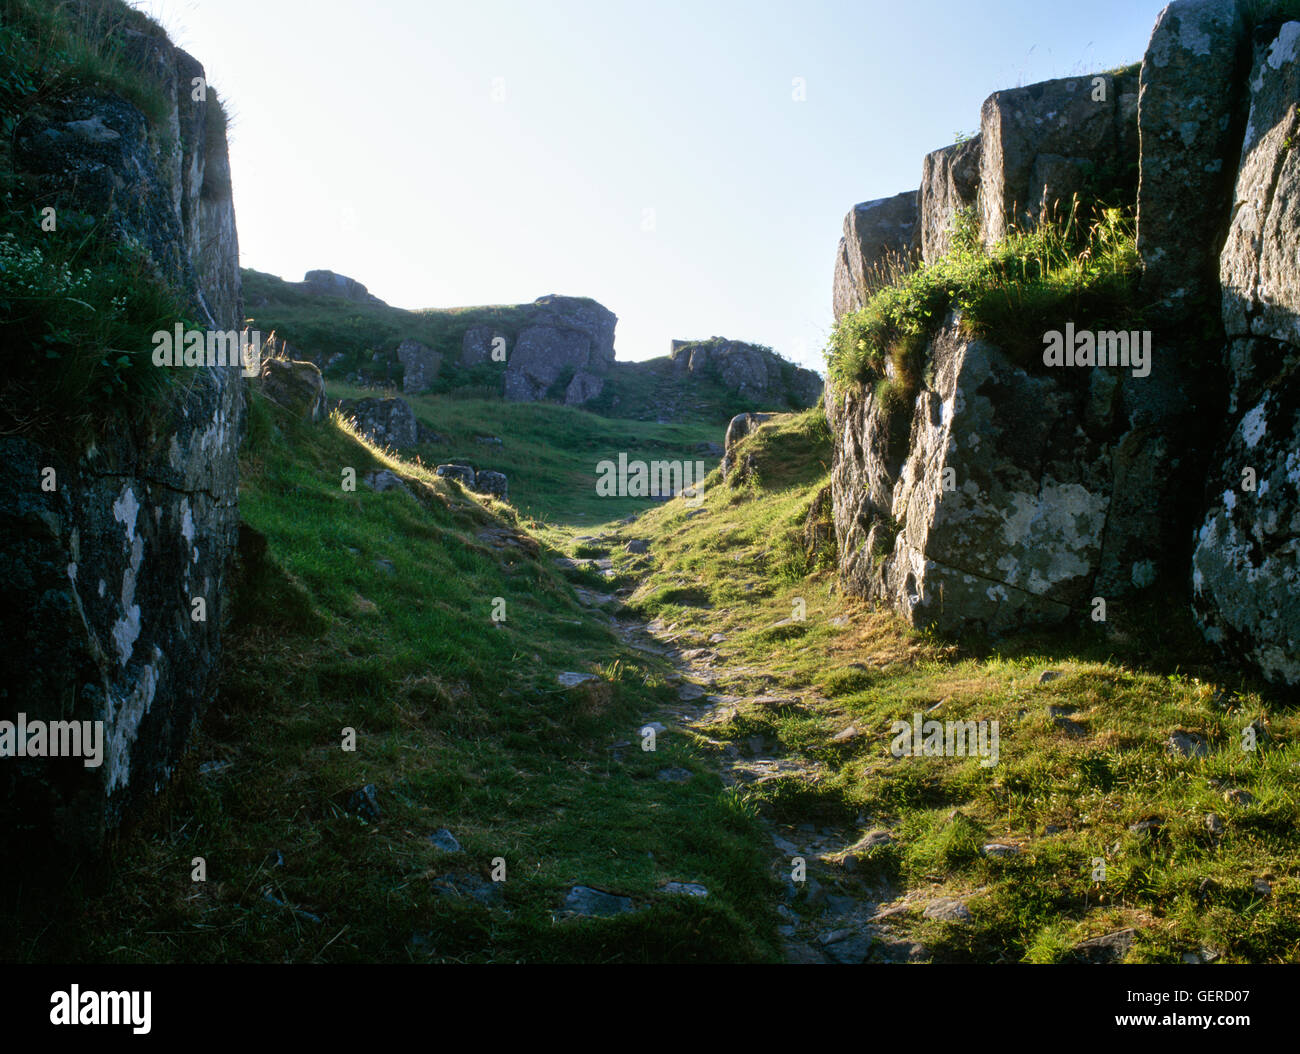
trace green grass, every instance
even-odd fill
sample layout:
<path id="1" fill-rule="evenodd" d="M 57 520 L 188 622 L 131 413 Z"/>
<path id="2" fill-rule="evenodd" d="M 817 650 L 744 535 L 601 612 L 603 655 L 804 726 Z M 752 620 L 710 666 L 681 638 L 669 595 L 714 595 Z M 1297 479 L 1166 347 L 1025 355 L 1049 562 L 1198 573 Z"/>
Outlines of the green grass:
<path id="1" fill-rule="evenodd" d="M 991 249 L 981 246 L 972 213 L 959 215 L 949 253 L 927 265 L 892 271 L 890 283 L 876 292 L 862 309 L 842 317 L 835 326 L 826 351 L 829 373 L 840 384 L 877 384 L 877 394 L 890 408 L 908 404 L 925 376 L 927 345 L 950 310 L 959 311 L 963 335 L 990 339 L 1027 368 L 1041 362 L 1042 334 L 1070 320 L 1100 324 L 1114 320 L 1131 329 L 1136 319 L 1134 299 L 1139 263 L 1133 221 L 1119 209 L 1105 208 L 1085 229 L 1080 226 L 1077 200 L 1068 217 L 1046 218 L 1033 230 L 1015 231 Z"/>
<path id="2" fill-rule="evenodd" d="M 596 489 L 598 463 L 625 452 L 629 460 L 676 460 L 712 464 L 708 456 L 696 452 L 697 444 L 722 438 L 719 426 L 698 421 L 668 424 L 607 419 L 589 411 L 544 403 L 511 403 L 498 400 L 429 395 L 403 395 L 419 419 L 448 441 L 420 446 L 413 451 L 413 457 L 431 468 L 441 463 L 465 462 L 477 469 L 503 471 L 509 478 L 511 506 L 536 521 L 591 527 L 651 508 L 656 502 L 649 498 L 599 496 Z M 374 391 L 332 381 L 327 384 L 330 397 L 353 398 L 400 395 L 398 391 Z M 478 443 L 478 437 L 500 437 L 501 445 Z"/>
<path id="3" fill-rule="evenodd" d="M 672 961 L 773 959 L 771 900 L 755 819 L 735 809 L 687 739 L 666 734 L 653 754 L 624 743 L 671 693 L 659 669 L 576 602 L 572 589 L 502 504 L 486 509 L 431 473 L 363 445 L 336 418 L 316 427 L 294 422 L 259 398 L 252 402 L 241 484 L 241 515 L 266 541 L 265 553 L 246 556 L 225 648 L 226 677 L 187 766 L 149 821 L 120 838 L 109 871 L 82 871 L 7 902 L 4 956 L 43 961 Z M 642 911 L 613 920 L 552 922 L 568 888 L 578 882 L 633 897 Z M 487 882 L 497 857 L 507 862 L 499 907 L 438 895 L 435 879 L 465 871 Z M 405 475 L 412 493 L 341 490 L 341 468 L 391 467 Z M 344 810 L 347 794 L 368 782 L 378 786 L 383 818 L 369 824 Z M 711 892 L 705 900 L 664 895 L 658 888 L 666 880 L 702 881 Z M 445 825 L 466 850 L 448 857 L 426 839 Z M 565 669 L 597 674 L 598 680 L 567 691 L 555 679 Z M 680 786 L 654 778 L 665 766 L 687 766 L 696 778 Z M 208 882 L 191 883 L 191 860 L 207 860 Z M 198 762 L 230 762 L 221 774 L 199 774 Z M 357 751 L 341 750 L 344 728 L 356 729 Z M 506 599 L 506 621 L 489 618 L 496 596 Z"/>
<path id="4" fill-rule="evenodd" d="M 688 519 L 672 505 L 649 513 L 624 531 L 650 539 L 655 565 L 629 603 L 670 623 L 682 646 L 696 646 L 721 633 L 718 691 L 746 699 L 759 695 L 790 696 L 799 704 L 774 710 L 742 702 L 730 722 L 709 726 L 709 739 L 739 742 L 761 734 L 789 758 L 820 767 L 818 778 L 792 775 L 734 792 L 739 802 L 778 824 L 838 824 L 849 832 L 886 826 L 895 836 L 852 875 L 827 867 L 817 877 L 833 891 L 903 897 L 965 896 L 974 919 L 967 925 L 931 921 L 912 911 L 890 920 L 944 961 L 1059 961 L 1081 940 L 1132 925 L 1140 931 L 1129 961 L 1174 961 L 1205 948 L 1228 962 L 1284 962 L 1300 957 L 1300 846 L 1297 842 L 1300 719 L 1281 693 L 1220 662 L 1190 623 L 1186 597 L 1171 596 L 1110 612 L 1108 626 L 1026 634 L 990 645 L 958 647 L 913 631 L 890 614 L 838 593 L 830 570 L 784 580 L 772 571 L 802 537 L 803 512 L 823 484 L 830 446 L 811 413 L 780 418 L 757 432 L 740 450 L 755 455 L 762 487 L 715 487 L 706 495 L 704 514 Z M 998 720 L 1000 761 L 987 769 L 976 758 L 892 757 L 890 724 L 937 705 L 940 720 Z M 1210 746 L 1206 758 L 1171 756 L 1164 745 L 1173 728 L 1198 732 Z M 1083 735 L 1071 737 L 1049 715 L 1048 706 L 1070 707 Z M 1269 732 L 1254 751 L 1241 750 L 1242 729 L 1258 719 Z M 1021 847 L 1015 857 L 984 856 L 981 846 L 998 840 Z M 1222 818 L 1223 836 L 1213 838 L 1204 825 L 1209 812 Z M 1160 821 L 1154 836 L 1129 833 L 1144 818 Z M 851 724 L 862 733 L 846 743 L 832 743 L 830 737 Z M 1105 860 L 1105 881 L 1092 881 L 1095 858 Z M 1254 800 L 1233 804 L 1224 795 L 1245 790 Z M 1062 672 L 1059 680 L 1037 683 L 1046 668 Z M 1255 890 L 1257 879 L 1272 885 L 1267 896 Z M 807 618 L 790 622 L 800 600 Z"/>
<path id="5" fill-rule="evenodd" d="M 119 0 L 92 0 L 82 4 L 0 0 L 0 237 L 0 428 L 7 432 L 39 435 L 53 443 L 74 445 L 113 428 L 123 420 L 166 416 L 183 387 L 196 381 L 191 370 L 159 370 L 152 365 L 150 334 L 181 323 L 191 328 L 193 309 L 159 279 L 143 248 L 113 236 L 111 217 L 91 216 L 61 205 L 53 231 L 44 228 L 49 197 L 16 168 L 11 146 L 18 123 L 75 90 L 109 91 L 139 107 L 149 123 L 153 159 L 161 168 L 172 151 L 165 94 L 125 43 L 128 33 L 163 39 L 163 29 Z M 213 95 L 208 134 L 223 131 L 226 116 Z"/>

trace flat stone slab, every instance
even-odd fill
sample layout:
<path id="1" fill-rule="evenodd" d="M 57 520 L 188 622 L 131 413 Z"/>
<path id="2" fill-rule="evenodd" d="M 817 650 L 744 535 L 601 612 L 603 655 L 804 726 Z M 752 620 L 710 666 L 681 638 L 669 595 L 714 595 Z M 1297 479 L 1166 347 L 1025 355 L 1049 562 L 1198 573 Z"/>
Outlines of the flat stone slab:
<path id="1" fill-rule="evenodd" d="M 705 886 L 699 883 L 670 881 L 663 884 L 660 888 L 663 893 L 675 895 L 684 895 L 702 898 L 707 897 L 709 892 Z"/>
<path id="2" fill-rule="evenodd" d="M 635 907 L 631 898 L 610 893 L 590 887 L 578 885 L 572 888 L 565 897 L 564 908 L 567 913 L 581 917 L 610 917 L 634 911 Z"/>
<path id="3" fill-rule="evenodd" d="M 598 680 L 597 675 L 568 671 L 570 672 L 562 672 L 557 675 L 557 679 L 560 684 L 568 689 L 590 681 Z"/>
<path id="4" fill-rule="evenodd" d="M 963 902 L 954 898 L 939 898 L 929 903 L 924 910 L 923 914 L 925 918 L 940 921 L 969 923 L 974 920 L 972 914 Z"/>
<path id="5" fill-rule="evenodd" d="M 445 828 L 441 828 L 428 836 L 429 841 L 437 848 L 448 853 L 459 853 L 463 851 L 459 843 L 449 830 Z"/>

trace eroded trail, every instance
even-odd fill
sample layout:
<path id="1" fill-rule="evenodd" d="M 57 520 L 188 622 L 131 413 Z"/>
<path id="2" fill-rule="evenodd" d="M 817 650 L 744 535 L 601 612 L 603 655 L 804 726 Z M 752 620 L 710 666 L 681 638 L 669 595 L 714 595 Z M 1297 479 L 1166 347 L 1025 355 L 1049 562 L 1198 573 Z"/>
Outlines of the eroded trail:
<path id="1" fill-rule="evenodd" d="M 786 960 L 795 963 L 916 962 L 930 959 L 929 949 L 909 936 L 907 922 L 913 914 L 956 921 L 970 916 L 960 901 L 903 894 L 894 884 L 869 866 L 871 854 L 894 840 L 891 830 L 860 813 L 852 824 L 827 825 L 810 822 L 780 822 L 763 806 L 758 813 L 771 840 L 771 870 L 781 887 L 778 931 Z M 656 619 L 650 622 L 611 620 L 620 636 L 632 647 L 670 662 L 679 701 L 657 716 L 666 726 L 688 736 L 713 761 L 724 786 L 738 792 L 775 790 L 779 799 L 794 799 L 807 790 L 815 802 L 817 785 L 835 776 L 826 764 L 788 749 L 777 736 L 743 733 L 746 714 L 775 713 L 798 709 L 834 714 L 836 705 L 805 686 L 790 694 L 775 687 L 772 694 L 752 695 L 744 689 L 755 682 L 778 682 L 770 671 L 729 660 L 724 633 L 702 634 Z M 850 724 L 841 735 L 841 742 L 859 734 Z M 615 599 L 588 594 L 588 602 Z M 781 809 L 786 820 L 797 807 Z"/>

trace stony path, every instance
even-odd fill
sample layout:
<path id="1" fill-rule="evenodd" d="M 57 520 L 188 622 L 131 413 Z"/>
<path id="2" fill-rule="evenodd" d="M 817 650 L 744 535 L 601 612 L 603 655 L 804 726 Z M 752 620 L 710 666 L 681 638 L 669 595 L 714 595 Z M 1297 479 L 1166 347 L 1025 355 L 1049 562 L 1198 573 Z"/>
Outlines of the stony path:
<path id="1" fill-rule="evenodd" d="M 858 816 L 856 825 L 841 828 L 777 824 L 764 819 L 772 843 L 771 868 L 784 887 L 783 901 L 776 907 L 782 921 L 778 929 L 787 961 L 798 963 L 912 962 L 929 960 L 929 950 L 908 938 L 899 923 L 913 917 L 945 918 L 957 922 L 970 917 L 961 901 L 905 896 L 886 884 L 867 882 L 856 874 L 858 855 L 894 837 L 889 831 L 870 824 L 868 817 Z M 679 701 L 658 715 L 660 720 L 695 733 L 716 758 L 721 778 L 726 786 L 760 785 L 766 781 L 787 776 L 814 782 L 830 775 L 818 763 L 782 753 L 779 744 L 759 736 L 736 742 L 723 737 L 724 728 L 742 707 L 781 707 L 796 704 L 792 696 L 751 696 L 727 694 L 726 685 L 734 679 L 764 674 L 757 668 L 729 664 L 717 646 L 726 642 L 718 633 L 704 645 L 658 620 L 648 623 L 610 621 L 628 646 L 665 658 L 675 666 Z M 797 705 L 832 707 L 830 701 L 803 694 Z M 599 607 L 615 598 L 591 594 L 583 601 Z M 797 860 L 804 860 L 803 881 L 794 881 Z"/>

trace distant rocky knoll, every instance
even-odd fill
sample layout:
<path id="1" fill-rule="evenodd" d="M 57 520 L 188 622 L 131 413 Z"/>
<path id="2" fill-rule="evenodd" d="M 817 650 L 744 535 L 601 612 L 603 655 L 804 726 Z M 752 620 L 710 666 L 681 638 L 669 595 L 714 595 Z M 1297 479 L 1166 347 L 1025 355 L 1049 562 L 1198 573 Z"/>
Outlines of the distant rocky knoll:
<path id="1" fill-rule="evenodd" d="M 1300 135 L 1300 22 L 1262 16 L 1268 5 L 1175 0 L 1159 16 L 1140 68 L 1044 82 L 994 94 L 982 106 L 980 135 L 925 157 L 918 191 L 856 206 L 846 219 L 832 286 L 837 318 L 867 301 L 876 267 L 890 252 L 930 263 L 944 252 L 961 217 L 987 245 L 1077 193 L 1084 199 L 1109 194 L 1136 208 L 1142 275 L 1134 312 L 1153 343 L 1149 374 L 1127 369 L 1027 370 L 1020 365 L 1043 351 L 963 338 L 956 316 L 939 327 L 926 350 L 927 372 L 900 428 L 869 386 L 837 383 L 826 399 L 834 439 L 833 502 L 841 575 L 849 591 L 885 601 L 913 622 L 953 632 L 974 628 L 993 632 L 1092 614 L 1098 599 L 1112 602 L 1151 587 L 1190 588 L 1194 612 L 1207 638 L 1278 683 L 1300 684 L 1300 152 L 1292 148 Z M 1061 318 L 1084 330 L 1090 320 Z"/>
<path id="2" fill-rule="evenodd" d="M 376 302 L 359 282 L 327 272 L 311 272 L 304 283 L 291 283 L 257 272 L 244 272 L 249 308 L 263 332 L 275 331 L 289 341 L 288 357 L 317 363 L 325 375 L 363 386 L 401 387 L 403 391 L 504 398 L 510 401 L 552 401 L 621 417 L 666 420 L 703 415 L 723 422 L 741 410 L 801 408 L 815 404 L 821 393 L 821 377 L 782 358 L 767 348 L 719 337 L 701 341 L 674 341 L 670 356 L 641 362 L 617 363 L 614 345 L 617 316 L 590 298 L 548 295 L 528 304 L 406 311 Z M 321 296 L 321 288 L 351 291 Z M 329 274 L 329 282 L 310 278 Z"/>

